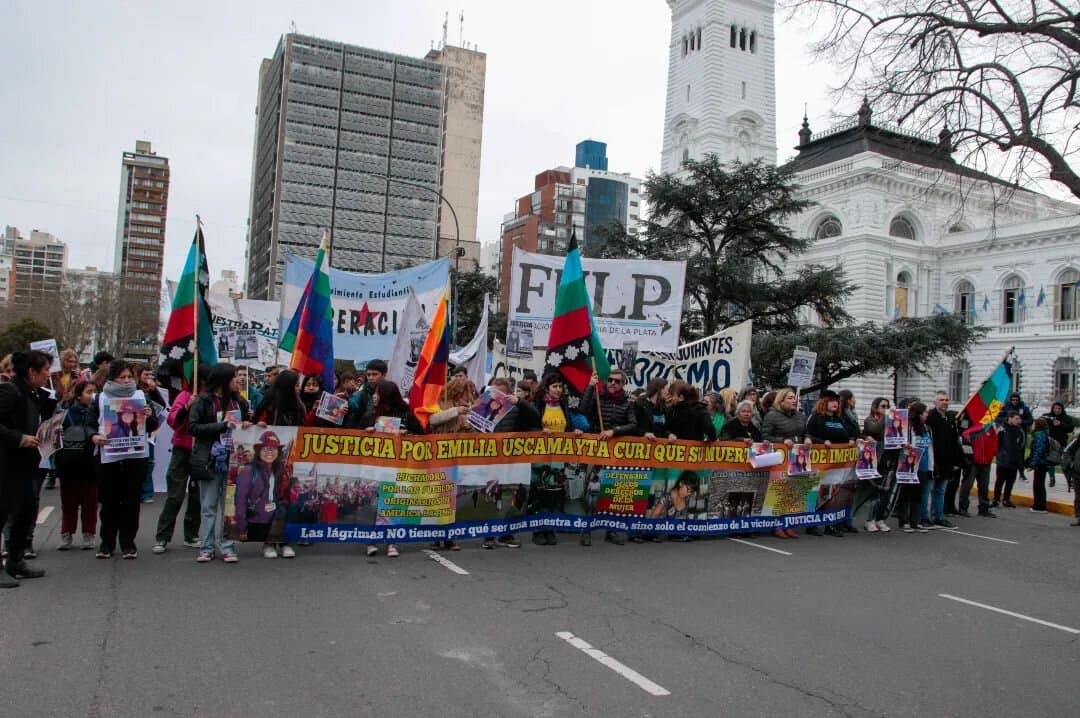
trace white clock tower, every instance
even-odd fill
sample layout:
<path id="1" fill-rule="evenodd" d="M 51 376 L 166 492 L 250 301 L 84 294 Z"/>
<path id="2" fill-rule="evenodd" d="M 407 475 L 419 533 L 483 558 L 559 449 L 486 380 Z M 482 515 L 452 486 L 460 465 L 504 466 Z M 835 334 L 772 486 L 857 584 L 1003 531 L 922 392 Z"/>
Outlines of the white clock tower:
<path id="1" fill-rule="evenodd" d="M 668 0 L 672 15 L 666 106 L 661 171 L 674 173 L 685 159 L 700 159 L 707 154 L 716 154 L 722 161 L 762 159 L 771 164 L 776 162 L 774 31 L 774 2 L 770 0 Z"/>

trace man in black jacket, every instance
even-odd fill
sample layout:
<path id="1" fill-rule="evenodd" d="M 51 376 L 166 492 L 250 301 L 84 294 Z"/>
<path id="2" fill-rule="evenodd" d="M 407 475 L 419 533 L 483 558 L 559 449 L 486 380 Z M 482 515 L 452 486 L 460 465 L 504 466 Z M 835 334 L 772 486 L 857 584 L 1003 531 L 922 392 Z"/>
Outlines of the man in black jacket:
<path id="1" fill-rule="evenodd" d="M 53 406 L 39 395 L 39 390 L 48 383 L 50 376 L 51 358 L 43 352 L 33 350 L 29 352 L 16 352 L 12 357 L 15 373 L 13 381 L 0 385 L 0 528 L 10 523 L 10 541 L 7 547 L 8 556 L 0 577 L 0 588 L 13 588 L 19 585 L 18 579 L 43 577 L 44 570 L 31 568 L 25 563 L 24 555 L 29 529 L 36 517 L 33 510 L 34 498 L 33 484 L 40 460 L 36 433 L 43 416 L 50 416 Z"/>
<path id="2" fill-rule="evenodd" d="M 960 476 L 960 470 L 963 464 L 963 452 L 954 416 L 948 412 L 949 398 L 946 392 L 938 391 L 935 398 L 935 407 L 929 414 L 927 423 L 931 430 L 933 441 L 934 474 L 932 510 L 931 518 L 934 525 L 944 528 L 956 527 L 944 517 L 957 514 L 956 497 Z"/>
<path id="3" fill-rule="evenodd" d="M 594 373 L 582 397 L 580 411 L 588 418 L 592 432 L 599 434 L 602 440 L 620 436 L 642 435 L 631 401 L 625 390 L 626 378 L 621 369 L 613 368 L 608 375 L 604 386 L 599 386 L 599 376 Z M 626 537 L 622 532 L 606 531 L 605 540 L 621 546 L 625 543 Z M 587 531 L 581 535 L 581 544 L 591 546 L 591 533 Z"/>

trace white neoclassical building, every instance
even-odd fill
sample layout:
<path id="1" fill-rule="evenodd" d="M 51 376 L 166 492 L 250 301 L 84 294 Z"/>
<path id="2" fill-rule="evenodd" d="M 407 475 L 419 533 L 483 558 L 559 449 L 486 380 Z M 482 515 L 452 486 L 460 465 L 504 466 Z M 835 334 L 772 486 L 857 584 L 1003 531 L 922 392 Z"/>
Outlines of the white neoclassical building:
<path id="1" fill-rule="evenodd" d="M 865 102 L 854 119 L 815 136 L 804 120 L 793 166 L 803 196 L 816 204 L 796 220 L 795 232 L 818 240 L 788 271 L 810 262 L 842 267 L 847 278 L 859 286 L 846 306 L 857 321 L 889 322 L 898 317 L 926 316 L 936 312 L 959 313 L 965 320 L 988 328 L 988 334 L 965 359 L 929 368 L 929 375 L 859 377 L 843 382 L 863 400 L 862 409 L 876 395 L 930 397 L 938 388 L 947 390 L 954 401 L 965 401 L 1011 347 L 1015 350 L 1017 387 L 1029 405 L 1043 407 L 1058 399 L 1077 405 L 1077 366 L 1080 361 L 1080 205 L 1047 197 L 964 167 L 953 159 L 949 131 L 936 138 L 919 136 L 876 122 Z"/>

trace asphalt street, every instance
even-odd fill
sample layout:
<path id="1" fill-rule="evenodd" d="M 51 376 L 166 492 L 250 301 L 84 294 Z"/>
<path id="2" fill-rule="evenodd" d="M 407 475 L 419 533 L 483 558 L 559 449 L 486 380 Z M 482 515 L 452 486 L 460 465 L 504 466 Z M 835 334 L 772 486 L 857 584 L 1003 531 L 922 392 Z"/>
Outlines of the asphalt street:
<path id="1" fill-rule="evenodd" d="M 177 544 L 161 557 L 149 553 L 160 501 L 144 508 L 138 560 L 95 560 L 90 551 L 57 552 L 58 493 L 45 491 L 37 542 L 47 576 L 0 593 L 0 672 L 6 689 L 0 714 L 6 717 L 343 716 L 1058 716 L 1075 714 L 1080 631 L 1080 528 L 1069 527 L 1066 517 L 1002 509 L 997 519 L 959 519 L 962 532 L 814 537 L 613 546 L 596 535 L 591 549 L 562 534 L 559 546 L 483 551 L 475 541 L 434 561 L 423 545 L 406 545 L 399 559 L 366 559 L 360 546 L 320 545 L 299 548 L 297 560 L 264 560 L 257 545 L 242 546 L 239 564 L 196 564 L 193 551 Z"/>

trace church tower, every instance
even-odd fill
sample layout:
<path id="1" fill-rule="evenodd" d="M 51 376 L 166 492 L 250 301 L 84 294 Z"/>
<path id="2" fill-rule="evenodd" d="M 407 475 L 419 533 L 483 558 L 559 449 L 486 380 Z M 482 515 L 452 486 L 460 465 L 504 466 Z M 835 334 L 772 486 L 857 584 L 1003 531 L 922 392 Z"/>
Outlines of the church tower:
<path id="1" fill-rule="evenodd" d="M 773 27 L 774 0 L 668 0 L 672 15 L 665 119 L 661 171 L 675 173 L 685 159 L 699 160 L 707 154 L 716 154 L 722 161 L 762 159 L 773 165 L 776 161 L 774 32 Z"/>

